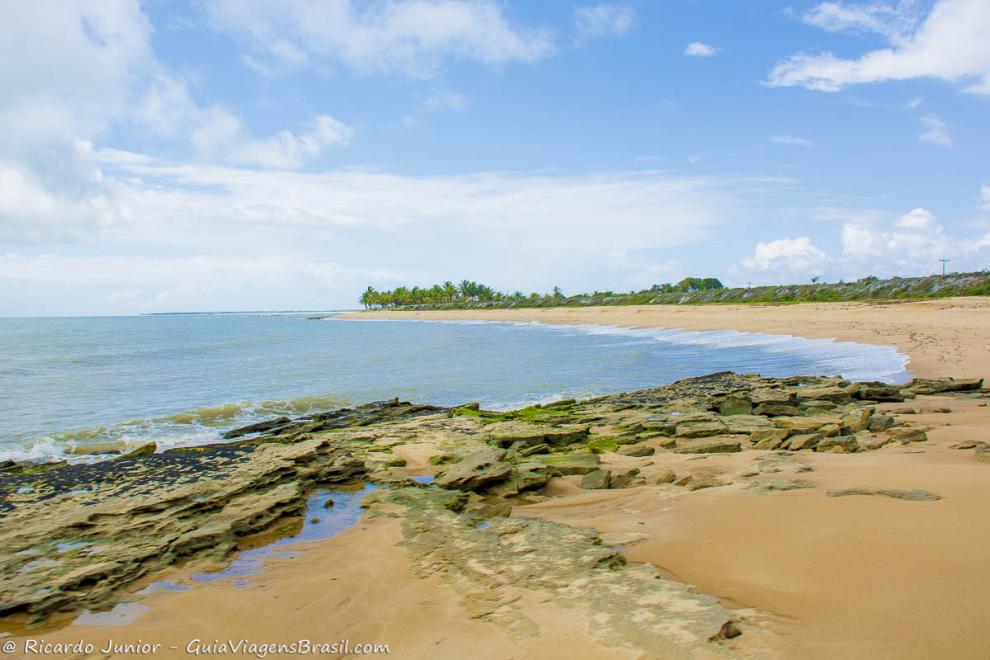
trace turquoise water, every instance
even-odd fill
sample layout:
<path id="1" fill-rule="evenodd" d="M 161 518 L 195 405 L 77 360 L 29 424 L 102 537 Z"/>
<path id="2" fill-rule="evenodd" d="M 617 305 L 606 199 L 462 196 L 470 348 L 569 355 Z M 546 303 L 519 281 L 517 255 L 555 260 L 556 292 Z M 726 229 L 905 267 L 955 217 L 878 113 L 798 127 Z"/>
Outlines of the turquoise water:
<path id="1" fill-rule="evenodd" d="M 127 317 L 24 319 L 0 319 L 0 459 L 39 460 L 69 455 L 74 460 L 93 460 L 84 453 L 102 449 L 124 449 L 155 439 L 161 448 L 217 441 L 224 430 L 276 414 L 294 415 L 392 397 L 444 405 L 478 401 L 490 409 L 655 386 L 688 376 L 726 370 L 776 375 L 840 373 L 852 379 L 905 380 L 905 357 L 888 347 L 733 332 L 687 332 L 661 329 L 635 330 L 598 326 L 390 321 L 309 320 L 304 314 L 194 314 Z"/>

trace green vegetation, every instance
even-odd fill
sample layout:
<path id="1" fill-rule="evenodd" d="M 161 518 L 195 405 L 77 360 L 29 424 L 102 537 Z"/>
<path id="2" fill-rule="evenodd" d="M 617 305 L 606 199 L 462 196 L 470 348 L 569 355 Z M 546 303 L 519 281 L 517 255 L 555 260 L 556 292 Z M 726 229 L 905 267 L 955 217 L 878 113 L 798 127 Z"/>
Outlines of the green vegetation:
<path id="1" fill-rule="evenodd" d="M 488 286 L 465 280 L 458 285 L 448 281 L 428 288 L 400 287 L 390 291 L 377 291 L 370 286 L 362 295 L 360 301 L 366 308 L 427 309 L 504 308 L 573 306 L 670 304 L 771 304 L 813 302 L 872 301 L 929 299 L 959 296 L 990 296 L 990 271 L 921 277 L 881 279 L 871 276 L 853 282 L 821 283 L 816 280 L 809 284 L 775 285 L 751 287 L 726 288 L 718 279 L 689 277 L 675 284 L 659 284 L 643 290 L 630 292 L 598 291 L 567 296 L 557 287 L 550 293 L 503 293 Z"/>
<path id="2" fill-rule="evenodd" d="M 534 291 L 528 295 L 519 291 L 508 293 L 498 291 L 486 285 L 463 279 L 458 286 L 449 281 L 427 287 L 398 287 L 393 290 L 378 291 L 369 286 L 361 295 L 359 301 L 365 308 L 400 308 L 414 306 L 449 308 L 481 306 L 553 306 L 566 304 L 574 298 L 589 297 L 598 299 L 629 295 L 682 294 L 724 289 L 722 283 L 717 278 L 702 278 L 688 277 L 675 284 L 665 283 L 644 291 L 625 294 L 608 291 L 566 297 L 558 286 L 545 295 Z"/>

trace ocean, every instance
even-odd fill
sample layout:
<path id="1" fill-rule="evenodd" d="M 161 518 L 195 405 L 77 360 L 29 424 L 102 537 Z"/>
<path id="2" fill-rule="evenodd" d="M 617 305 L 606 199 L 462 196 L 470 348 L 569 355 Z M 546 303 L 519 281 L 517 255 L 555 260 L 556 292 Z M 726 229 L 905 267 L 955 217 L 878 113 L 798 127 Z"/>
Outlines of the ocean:
<path id="1" fill-rule="evenodd" d="M 311 313 L 227 313 L 71 318 L 0 319 L 0 460 L 100 460 L 99 451 L 132 449 L 154 439 L 161 449 L 220 441 L 224 430 L 276 415 L 294 416 L 391 397 L 448 406 L 477 400 L 487 409 L 502 409 L 572 397 L 586 397 L 662 385 L 684 377 L 726 370 L 777 376 L 801 374 L 841 374 L 850 379 L 903 382 L 907 357 L 890 347 L 726 331 L 695 332 L 661 329 L 638 330 L 603 326 L 561 326 L 513 323 L 344 320 L 333 314 L 321 320 L 310 320 Z"/>

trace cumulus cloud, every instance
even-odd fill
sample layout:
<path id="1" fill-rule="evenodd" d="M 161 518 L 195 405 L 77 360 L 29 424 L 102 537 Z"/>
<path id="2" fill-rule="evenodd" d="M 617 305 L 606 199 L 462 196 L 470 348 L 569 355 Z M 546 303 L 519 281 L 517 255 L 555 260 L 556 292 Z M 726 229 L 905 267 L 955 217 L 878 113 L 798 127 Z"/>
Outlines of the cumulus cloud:
<path id="1" fill-rule="evenodd" d="M 580 39 L 591 39 L 624 34 L 634 27 L 636 22 L 635 12 L 627 6 L 611 4 L 600 4 L 578 7 L 573 11 L 573 20 L 575 29 Z"/>
<path id="2" fill-rule="evenodd" d="M 941 119 L 934 115 L 926 115 L 921 118 L 921 122 L 928 129 L 919 135 L 919 140 L 922 142 L 939 146 L 951 146 L 953 142 L 947 126 Z"/>
<path id="3" fill-rule="evenodd" d="M 757 243 L 753 255 L 742 260 L 738 271 L 764 273 L 771 271 L 776 275 L 786 277 L 793 276 L 806 277 L 821 275 L 827 261 L 826 253 L 818 248 L 809 237 L 789 238 Z"/>
<path id="4" fill-rule="evenodd" d="M 984 0 L 937 0 L 927 16 L 918 22 L 914 3 L 901 2 L 896 5 L 878 2 L 851 4 L 828 2 L 819 4 L 803 17 L 807 22 L 829 30 L 859 30 L 877 32 L 889 41 L 891 47 L 870 51 L 856 59 L 846 59 L 827 52 L 814 54 L 796 53 L 779 62 L 769 74 L 768 83 L 773 86 L 798 86 L 820 91 L 835 92 L 848 85 L 920 78 L 935 78 L 964 84 L 967 92 L 990 95 L 990 40 L 987 36 L 990 25 L 990 4 Z"/>
<path id="5" fill-rule="evenodd" d="M 842 255 L 840 261 L 841 272 L 859 276 L 870 274 L 885 276 L 909 273 L 927 274 L 939 271 L 939 258 L 950 258 L 958 271 L 977 270 L 985 266 L 985 260 L 990 247 L 990 234 L 973 237 L 957 237 L 949 235 L 933 213 L 918 207 L 887 225 L 874 223 L 849 222 L 843 225 L 841 235 Z"/>
<path id="6" fill-rule="evenodd" d="M 449 59 L 473 60 L 487 64 L 534 61 L 552 52 L 553 46 L 550 31 L 511 25 L 501 3 L 490 0 L 404 0 L 361 2 L 334 0 L 316 3 L 305 0 L 257 0 L 250 2 L 235 0 L 209 0 L 206 5 L 211 22 L 217 29 L 233 35 L 246 46 L 245 63 L 260 72 L 274 74 L 321 61 L 340 63 L 361 73 L 399 73 L 419 77 L 430 77 Z"/>
<path id="7" fill-rule="evenodd" d="M 813 140 L 806 138 L 783 134 L 771 136 L 770 141 L 774 143 L 792 146 L 806 147 L 813 147 L 815 144 Z"/>
<path id="8" fill-rule="evenodd" d="M 700 57 L 711 57 L 716 56 L 720 49 L 708 44 L 700 42 L 692 42 L 685 47 L 683 54 L 687 56 Z"/>

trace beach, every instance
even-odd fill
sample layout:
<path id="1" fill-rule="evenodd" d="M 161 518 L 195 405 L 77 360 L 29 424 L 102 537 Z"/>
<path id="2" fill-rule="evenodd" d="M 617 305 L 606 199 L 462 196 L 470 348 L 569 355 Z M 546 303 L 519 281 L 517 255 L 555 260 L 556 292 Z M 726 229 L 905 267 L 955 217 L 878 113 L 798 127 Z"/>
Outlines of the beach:
<path id="1" fill-rule="evenodd" d="M 581 472 L 555 474 L 540 495 L 513 500 L 508 519 L 493 511 L 492 490 L 476 488 L 485 498 L 471 501 L 505 547 L 497 556 L 475 553 L 473 532 L 458 515 L 420 499 L 437 490 L 399 488 L 405 500 L 379 498 L 356 525 L 330 538 L 288 545 L 291 554 L 268 557 L 260 571 L 240 579 L 196 583 L 191 574 L 226 564 L 222 557 L 198 558 L 165 568 L 130 585 L 114 625 L 86 623 L 21 633 L 16 643 L 32 636 L 54 643 L 84 639 L 101 649 L 112 640 L 154 640 L 168 657 L 184 657 L 194 641 L 242 640 L 262 644 L 305 640 L 387 644 L 394 657 L 650 658 L 654 657 L 979 658 L 990 652 L 990 638 L 981 616 L 990 574 L 984 551 L 990 541 L 990 463 L 982 449 L 990 414 L 984 390 L 900 396 L 896 385 L 857 389 L 832 378 L 793 384 L 785 379 L 728 381 L 699 379 L 671 399 L 664 388 L 629 405 L 620 397 L 568 411 L 578 421 L 629 415 L 626 406 L 645 406 L 641 421 L 671 407 L 699 417 L 692 425 L 730 424 L 714 438 L 732 445 L 793 418 L 764 415 L 690 412 L 699 392 L 747 391 L 754 404 L 769 391 L 797 391 L 803 417 L 835 451 L 763 451 L 755 446 L 726 452 L 689 449 L 710 439 L 679 431 L 681 449 L 670 451 L 669 431 L 637 433 L 638 456 L 611 445 L 595 457 L 594 470 L 612 474 L 612 488 L 589 487 Z M 557 309 L 359 314 L 355 317 L 509 321 L 751 331 L 894 345 L 909 355 L 912 374 L 925 378 L 981 378 L 989 372 L 990 304 L 975 298 L 914 303 L 738 307 Z M 523 437 L 534 420 L 412 411 L 417 417 L 345 429 L 358 442 L 372 441 L 364 478 L 402 485 L 410 477 L 443 474 L 436 457 L 476 449 L 475 428 Z M 547 583 L 519 576 L 559 562 L 549 549 L 559 542 L 530 542 L 536 532 L 564 543 L 573 528 L 594 528 L 602 539 L 574 552 L 618 552 L 625 564 L 609 574 L 614 581 L 571 597 L 562 584 L 589 579 L 576 572 Z M 895 399 L 867 404 L 869 420 L 896 424 L 893 429 L 836 436 L 825 429 L 859 410 L 872 397 Z M 278 449 L 297 466 L 324 448 L 303 434 L 300 446 Z M 639 570 L 655 571 L 656 597 L 634 598 Z M 139 589 L 163 580 L 184 587 L 136 595 Z M 722 620 L 736 621 L 743 634 L 718 637 Z M 563 443 L 571 441 L 575 423 L 553 424 Z M 617 422 L 591 422 L 591 438 L 614 427 Z M 453 548 L 436 554 L 446 543 L 427 536 L 434 527 Z M 413 525 L 421 506 L 429 519 L 425 527 Z"/>
<path id="2" fill-rule="evenodd" d="M 894 346 L 910 357 L 909 369 L 916 375 L 926 377 L 956 376 L 990 378 L 990 300 L 974 297 L 918 301 L 869 302 L 774 305 L 672 305 L 454 310 L 397 312 L 386 310 L 367 311 L 350 317 L 437 320 L 476 320 L 565 324 L 600 324 L 634 328 L 658 327 L 699 331 L 729 330 L 790 335 L 816 339 L 829 338 L 853 342 Z"/>

